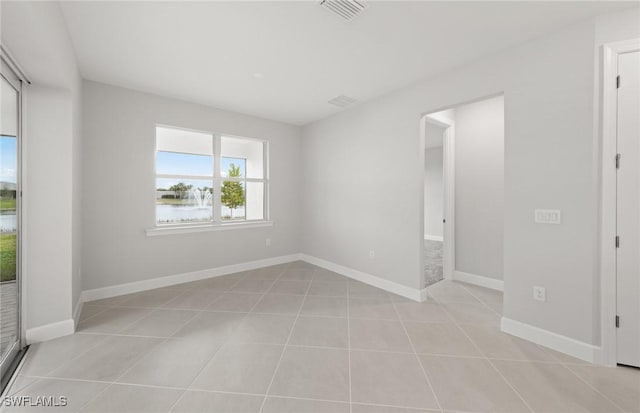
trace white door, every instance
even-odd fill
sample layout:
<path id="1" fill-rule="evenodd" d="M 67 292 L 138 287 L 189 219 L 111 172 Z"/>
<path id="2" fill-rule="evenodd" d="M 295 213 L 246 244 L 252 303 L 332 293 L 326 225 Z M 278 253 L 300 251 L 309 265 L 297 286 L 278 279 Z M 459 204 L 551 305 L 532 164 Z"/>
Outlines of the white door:
<path id="1" fill-rule="evenodd" d="M 618 91 L 617 140 L 617 151 L 620 157 L 617 173 L 617 233 L 619 237 L 619 245 L 617 249 L 617 314 L 619 318 L 617 333 L 617 363 L 621 364 L 640 367 L 640 52 L 620 54 L 618 64 L 620 80 Z"/>

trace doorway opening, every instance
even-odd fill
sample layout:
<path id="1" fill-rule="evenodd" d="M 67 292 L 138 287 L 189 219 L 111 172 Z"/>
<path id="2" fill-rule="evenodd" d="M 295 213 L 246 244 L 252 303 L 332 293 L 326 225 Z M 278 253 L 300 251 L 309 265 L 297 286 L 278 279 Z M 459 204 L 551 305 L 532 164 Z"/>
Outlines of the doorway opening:
<path id="1" fill-rule="evenodd" d="M 453 256 L 455 252 L 453 247 L 455 234 L 450 230 L 446 237 L 447 242 L 445 246 L 445 230 L 453 229 L 454 211 L 454 179 L 453 168 L 454 154 L 453 150 L 454 134 L 453 109 L 426 115 L 424 122 L 425 139 L 424 198 L 424 244 L 423 248 L 424 262 L 424 287 L 431 285 L 446 278 L 452 280 Z"/>
<path id="2" fill-rule="evenodd" d="M 503 290 L 503 243 L 504 155 L 504 97 L 500 95 L 458 105 L 425 115 L 422 120 L 424 160 L 423 227 L 422 233 L 423 257 L 423 288 L 440 285 L 442 280 L 456 280 L 495 290 Z"/>

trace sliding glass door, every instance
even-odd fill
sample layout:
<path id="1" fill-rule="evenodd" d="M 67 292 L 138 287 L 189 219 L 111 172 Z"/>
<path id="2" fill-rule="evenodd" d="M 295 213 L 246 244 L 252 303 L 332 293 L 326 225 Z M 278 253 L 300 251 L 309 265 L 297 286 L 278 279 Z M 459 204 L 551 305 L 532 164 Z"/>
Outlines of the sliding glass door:
<path id="1" fill-rule="evenodd" d="M 6 379 L 16 356 L 22 348 L 20 313 L 20 267 L 19 263 L 20 219 L 20 138 L 21 82 L 11 69 L 2 60 L 0 86 L 1 99 L 0 104 L 0 352 L 2 385 L 6 385 Z"/>

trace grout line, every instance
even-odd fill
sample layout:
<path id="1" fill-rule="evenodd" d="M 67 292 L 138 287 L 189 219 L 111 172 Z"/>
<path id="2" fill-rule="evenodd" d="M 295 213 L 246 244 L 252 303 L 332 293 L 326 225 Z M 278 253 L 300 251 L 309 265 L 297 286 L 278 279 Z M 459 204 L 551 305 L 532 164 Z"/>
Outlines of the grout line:
<path id="1" fill-rule="evenodd" d="M 533 413 L 534 411 L 533 409 L 520 393 L 507 379 L 500 371 L 495 365 L 492 361 L 481 349 L 477 344 L 466 332 L 459 324 L 454 318 L 453 323 L 462 333 L 474 346 L 483 357 L 490 365 L 494 370 L 502 379 L 507 385 L 518 397 L 529 410 Z M 448 313 L 447 309 L 443 307 L 443 310 Z"/>
<path id="2" fill-rule="evenodd" d="M 487 357 L 491 364 L 497 369 L 491 361 L 492 360 L 499 360 L 531 363 L 552 364 L 562 365 L 574 374 L 581 380 L 585 382 L 588 386 L 592 388 L 615 406 L 623 410 L 618 405 L 581 378 L 579 375 L 571 370 L 568 365 L 552 353 L 548 348 L 535 343 L 530 343 L 535 345 L 543 351 L 551 356 L 556 361 L 534 360 L 525 360 L 501 358 L 492 357 L 492 358 Z M 473 294 L 472 290 L 468 288 L 461 282 L 461 287 L 465 289 L 468 293 L 472 295 L 481 302 L 488 308 L 501 316 L 503 315 L 495 310 L 479 297 Z M 473 344 L 477 346 L 473 340 L 467 335 Z M 457 323 L 459 328 L 464 330 L 458 325 L 462 323 Z M 466 335 L 466 332 L 462 332 Z M 502 376 L 502 373 L 498 373 Z"/>
<path id="3" fill-rule="evenodd" d="M 324 315 L 303 315 L 311 317 L 334 318 L 347 319 L 347 332 L 348 342 L 347 346 L 349 374 L 349 408 L 352 412 L 351 365 L 351 351 L 355 350 L 372 352 L 406 354 L 413 354 L 416 358 L 433 394 L 439 409 L 442 413 L 442 408 L 427 373 L 418 356 L 420 354 L 426 354 L 435 356 L 457 358 L 472 358 L 486 360 L 529 409 L 533 410 L 522 396 L 498 369 L 492 360 L 504 360 L 518 362 L 550 364 L 559 364 L 566 368 L 582 382 L 616 407 L 622 410 L 618 405 L 591 385 L 565 363 L 556 357 L 551 361 L 525 360 L 513 360 L 505 358 L 488 357 L 462 327 L 465 323 L 459 323 L 443 306 L 443 310 L 451 321 L 471 342 L 477 349 L 482 356 L 460 356 L 424 353 L 418 353 L 415 348 L 406 328 L 405 321 L 400 316 L 395 300 L 390 300 L 398 317 L 396 321 L 400 322 L 411 345 L 413 353 L 409 353 L 385 350 L 355 349 L 351 348 L 350 331 L 350 312 L 351 300 L 349 288 L 351 283 L 347 283 L 347 317 L 336 317 Z M 18 391 L 24 390 L 40 380 L 59 380 L 102 383 L 107 386 L 80 407 L 85 407 L 114 385 L 123 385 L 176 390 L 183 390 L 171 407 L 171 411 L 182 400 L 193 384 L 211 363 L 222 347 L 232 342 L 232 337 L 237 327 L 247 318 L 248 314 L 274 314 L 284 316 L 286 314 L 270 313 L 254 313 L 253 311 L 257 305 L 290 266 L 290 263 L 281 267 L 279 275 L 272 280 L 266 281 L 273 281 L 268 291 L 261 293 L 252 293 L 231 291 L 237 284 L 244 280 L 249 279 L 246 271 L 242 276 L 225 290 L 215 291 L 219 293 L 255 294 L 262 296 L 248 312 L 229 312 L 244 314 L 236 326 L 227 337 L 223 337 L 220 345 L 207 361 L 203 361 L 202 367 L 188 386 L 184 388 L 180 387 L 157 386 L 133 383 L 116 383 L 127 373 L 144 359 L 154 350 L 155 346 L 149 349 L 113 381 L 85 380 L 51 376 L 22 376 L 36 379 Z M 314 275 L 308 286 L 286 342 L 284 345 L 277 365 L 265 394 L 257 394 L 197 389 L 192 391 L 227 394 L 243 394 L 264 397 L 259 411 L 263 409 L 287 348 L 292 347 L 326 348 L 342 350 L 346 348 L 300 345 L 290 344 L 293 332 L 300 317 L 305 302 L 318 270 L 312 268 Z M 159 340 L 156 346 L 171 340 L 182 340 L 182 338 L 170 337 L 140 336 L 119 334 L 124 330 L 150 316 L 160 310 L 171 310 L 165 307 L 148 307 L 153 310 L 125 326 L 116 333 L 106 333 L 86 331 L 75 334 L 102 336 L 106 338 L 97 340 L 96 344 L 90 346 L 84 351 L 51 370 L 49 374 L 71 363 L 103 343 L 110 337 L 124 337 L 155 338 Z M 346 401 L 316 399 L 310 398 L 277 395 L 272 397 L 288 399 L 312 400 L 346 404 Z M 104 306 L 97 305 L 106 309 L 82 321 L 84 322 L 110 309 L 117 308 L 147 308 L 145 307 L 127 307 L 120 305 Z M 385 407 L 390 407 L 420 410 L 414 407 L 409 407 L 362 402 L 357 404 Z M 493 312 L 500 314 L 463 285 L 459 285 L 466 291 Z M 186 321 L 183 326 L 187 324 L 201 314 L 213 312 L 207 310 L 177 309 L 194 311 L 193 317 Z M 414 321 L 418 323 L 430 324 L 432 322 Z M 255 343 L 260 344 L 283 345 L 272 343 Z M 227 311 L 212 311 L 223 313 L 230 313 Z M 363 318 L 374 320 L 383 320 L 375 318 Z M 436 304 L 443 304 L 435 299 Z M 300 268 L 306 270 L 310 268 Z M 176 297 L 183 294 L 179 293 Z"/>
<path id="4" fill-rule="evenodd" d="M 620 411 L 620 412 L 624 412 L 626 411 L 613 400 L 611 399 L 603 393 L 596 387 L 591 384 L 586 380 L 581 377 L 578 373 L 574 371 L 568 366 L 564 364 L 560 364 L 568 370 L 581 381 L 590 388 L 600 395 L 606 400 L 610 402 L 613 406 L 617 407 Z"/>
<path id="5" fill-rule="evenodd" d="M 140 357 L 136 360 L 134 362 L 112 381 L 107 384 L 104 389 L 89 399 L 80 407 L 79 411 L 92 402 L 98 398 L 117 383 L 117 381 L 127 373 L 142 360 L 152 352 L 155 348 L 169 340 L 170 339 L 166 338 L 161 341 L 150 347 L 144 354 L 140 354 Z M 134 324 L 134 322 L 120 330 L 121 332 L 129 326 Z M 142 318 L 135 322 L 142 320 L 146 317 L 142 317 Z M 154 312 L 152 311 L 149 315 Z"/>
<path id="6" fill-rule="evenodd" d="M 89 346 L 83 351 L 82 351 L 77 355 L 66 361 L 61 363 L 61 364 L 54 368 L 50 370 L 46 373 L 47 375 L 51 374 L 61 368 L 65 365 L 70 363 L 74 361 L 88 353 L 90 351 L 94 349 L 108 339 L 106 338 L 102 338 L 104 339 L 99 340 L 94 344 Z M 43 343 L 37 343 L 40 345 Z M 20 374 L 19 371 L 18 374 Z M 31 376 L 26 376 L 29 377 Z"/>
<path id="7" fill-rule="evenodd" d="M 194 314 L 179 327 L 174 330 L 172 335 L 168 337 L 141 336 L 128 336 L 124 335 L 124 337 L 154 338 L 162 339 L 163 341 L 154 346 L 148 351 L 143 356 L 132 363 L 116 380 L 118 380 L 140 363 L 153 352 L 155 348 L 172 340 L 181 340 L 181 338 L 174 338 L 173 334 L 177 333 L 182 328 L 188 324 L 192 321 L 203 312 L 199 311 L 194 311 Z"/>
<path id="8" fill-rule="evenodd" d="M 250 312 L 254 314 L 283 315 L 293 315 L 293 313 L 280 313 L 260 311 L 253 311 L 249 310 L 245 311 L 233 310 L 215 310 L 207 308 L 202 309 L 192 308 L 146 307 L 129 307 L 117 306 L 108 308 L 110 309 L 123 308 L 157 310 L 180 311 L 190 311 L 212 313 L 230 313 L 245 314 Z M 267 295 L 271 296 L 278 295 L 292 297 L 305 297 L 305 294 L 285 294 L 264 292 L 265 293 L 224 291 L 220 293 L 247 294 L 261 297 Z M 334 298 L 346 300 L 357 299 L 385 300 L 380 298 L 371 298 L 339 296 L 317 295 L 308 295 L 307 298 Z M 316 314 L 306 313 L 300 316 L 305 317 L 328 318 L 345 319 L 348 317 L 328 314 Z M 361 316 L 349 316 L 353 319 L 369 320 L 392 321 L 398 321 L 397 318 L 371 317 Z M 111 332 L 90 331 L 77 331 L 76 334 L 113 335 L 117 335 L 132 336 L 130 335 Z M 446 322 L 438 321 L 406 320 L 410 322 L 436 324 L 446 324 Z"/>
<path id="9" fill-rule="evenodd" d="M 358 402 L 354 404 L 368 406 L 382 407 L 394 409 L 398 409 L 408 410 L 425 413 L 438 412 L 443 412 L 436 409 L 428 408 L 422 408 L 403 406 L 394 405 L 382 404 L 367 402 Z M 449 413 L 453 413 L 452 411 L 446 411 Z"/>
<path id="10" fill-rule="evenodd" d="M 464 283 L 458 282 L 456 284 L 463 288 L 466 292 L 472 296 L 492 312 L 497 314 L 502 317 L 502 314 L 494 309 L 490 306 L 483 300 L 472 292 L 471 290 L 466 287 L 465 287 Z M 479 288 L 483 288 L 485 287 L 481 287 Z"/>
<path id="11" fill-rule="evenodd" d="M 292 325 L 291 330 L 284 345 L 279 359 L 271 379 L 267 388 L 262 402 L 258 413 L 262 413 L 262 409 L 263 410 L 270 391 L 283 359 L 288 345 L 290 341 L 303 308 L 305 302 L 307 297 L 308 292 L 311 287 L 311 283 L 308 284 L 306 292 L 302 301 L 295 319 Z M 313 269 L 314 273 L 315 276 L 315 269 Z"/>
<path id="12" fill-rule="evenodd" d="M 49 377 L 37 376 L 32 376 L 36 381 L 41 380 L 64 381 L 87 383 L 112 384 L 166 390 L 183 390 L 197 392 L 219 394 L 227 394 L 248 396 L 261 397 L 266 397 L 266 394 L 257 393 L 239 392 L 201 389 L 195 389 L 191 390 L 187 388 L 167 386 L 163 386 L 135 383 L 114 383 L 107 381 L 92 380 L 68 378 Z M 275 395 L 270 397 L 287 399 L 302 400 L 347 404 L 347 402 L 343 400 L 323 399 L 304 397 L 289 396 L 283 395 Z M 369 402 L 359 402 L 358 404 L 376 406 L 409 409 L 413 409 L 421 411 L 426 410 L 420 408 L 395 405 L 378 404 Z"/>
<path id="13" fill-rule="evenodd" d="M 28 376 L 32 378 L 39 380 L 50 380 L 65 381 L 85 383 L 115 384 L 118 384 L 130 386 L 144 387 L 161 389 L 178 390 L 184 390 L 185 388 L 181 387 L 165 386 L 148 384 L 134 383 L 116 383 L 111 381 L 107 381 L 87 379 L 72 378 L 51 376 Z"/>
<path id="14" fill-rule="evenodd" d="M 86 318 L 81 320 L 81 318 L 82 312 L 78 318 L 78 322 L 76 328 L 82 323 L 85 323 L 86 321 L 91 319 L 113 308 L 115 308 L 115 306 L 101 306 L 97 305 L 95 306 L 89 305 L 87 306 L 90 307 L 103 307 L 103 309 L 95 314 Z M 83 303 L 83 308 L 88 305 L 86 304 L 87 303 Z"/>
<path id="15" fill-rule="evenodd" d="M 413 343 L 409 335 L 404 322 L 396 306 L 396 302 L 392 299 L 391 300 L 392 305 L 398 317 L 398 319 L 405 333 L 406 337 L 409 342 L 413 352 L 415 359 L 423 374 L 434 397 L 437 406 L 440 412 L 443 412 L 443 409 L 429 377 L 420 359 Z"/>
<path id="16" fill-rule="evenodd" d="M 130 298 L 119 303 L 107 305 L 94 304 L 98 307 L 103 307 L 103 310 L 81 321 L 84 323 L 91 319 L 112 309 L 125 308 L 147 309 L 152 310 L 136 318 L 113 333 L 85 331 L 78 331 L 73 334 L 86 335 L 104 336 L 93 345 L 88 347 L 78 354 L 66 361 L 48 371 L 45 376 L 38 376 L 22 375 L 24 377 L 37 379 L 32 383 L 23 387 L 19 391 L 23 390 L 40 380 L 46 379 L 51 380 L 83 381 L 90 382 L 107 383 L 106 387 L 84 403 L 80 408 L 83 408 L 105 392 L 115 384 L 121 384 L 116 382 L 140 362 L 158 346 L 170 340 L 181 338 L 167 337 L 159 337 L 128 335 L 119 334 L 136 323 L 150 316 L 157 311 L 168 310 L 179 310 L 194 311 L 193 316 L 183 324 L 183 326 L 187 324 L 200 314 L 204 313 L 204 310 L 186 309 L 174 309 L 163 306 L 171 301 L 187 292 L 188 290 L 179 291 L 175 296 L 169 299 L 160 306 L 141 307 L 121 305 L 129 301 L 142 293 L 147 293 L 153 290 L 128 294 Z M 98 381 L 49 376 L 51 374 L 85 355 L 104 343 L 110 337 L 156 338 L 159 342 L 149 349 L 112 381 Z M 247 277 L 246 271 L 241 273 L 242 274 L 236 282 L 224 291 L 214 291 L 218 293 L 228 292 L 236 285 Z M 213 353 L 212 358 L 216 354 L 220 347 Z M 132 383 L 126 383 L 126 385 L 137 385 Z M 144 386 L 147 387 L 157 387 L 162 388 L 159 386 Z M 91 306 L 91 301 L 86 305 Z M 203 369 L 209 363 L 204 364 Z M 17 375 L 21 375 L 19 371 Z"/>
<path id="17" fill-rule="evenodd" d="M 231 332 L 223 341 L 217 349 L 213 353 L 207 361 L 202 363 L 202 366 L 191 381 L 186 387 L 182 393 L 175 401 L 171 406 L 168 412 L 172 412 L 173 410 L 184 397 L 191 387 L 202 374 L 207 367 L 213 360 L 225 344 L 229 342 L 233 332 Z M 237 281 L 230 286 L 228 288 L 225 292 L 230 292 L 237 284 L 246 279 L 247 279 L 248 275 L 246 271 L 245 271 L 243 276 Z M 261 300 L 261 298 L 254 303 L 249 312 L 246 313 L 238 323 L 238 327 L 245 320 L 250 312 Z M 280 277 L 278 276 L 276 279 Z"/>
<path id="18" fill-rule="evenodd" d="M 164 338 L 163 340 L 150 348 L 147 352 L 134 362 L 112 381 L 101 391 L 84 403 L 79 410 L 82 409 L 98 398 L 109 389 L 116 385 L 118 380 L 125 376 L 129 371 L 146 357 L 158 346 L 169 341 L 172 338 Z M 157 310 L 152 310 L 150 313 L 118 330 L 118 333 L 123 331 L 130 326 L 152 314 Z M 203 313 L 203 310 L 195 313 L 190 320 L 183 324 L 183 326 L 187 324 L 199 315 Z M 239 278 L 234 285 L 244 279 L 246 275 Z M 182 294 L 183 293 L 178 293 L 174 299 Z M 218 352 L 219 348 L 214 352 L 213 356 Z M 182 395 L 176 399 L 176 401 L 180 399 Z M 114 333 L 110 336 L 116 336 Z M 182 394 L 186 393 L 185 389 Z M 166 302 L 172 301 L 170 300 Z"/>
<path id="19" fill-rule="evenodd" d="M 242 392 L 199 389 L 192 389 L 177 387 L 152 385 L 135 383 L 112 383 L 118 385 L 148 388 L 164 390 L 182 390 L 213 394 L 225 394 L 246 396 L 261 397 L 267 396 L 266 394 Z M 406 409 L 419 411 L 434 412 L 438 410 L 426 408 L 421 408 L 399 405 L 384 404 L 368 402 L 358 402 L 354 404 L 362 405 L 382 407 Z M 111 384 L 111 382 L 95 380 L 49 377 L 32 376 L 38 380 L 66 381 L 75 382 L 88 383 Z M 343 400 L 323 399 L 304 397 L 289 396 L 283 395 L 274 395 L 273 398 L 277 398 L 299 400 L 325 402 L 344 404 L 349 403 Z M 455 410 L 451 412 L 457 412 Z"/>

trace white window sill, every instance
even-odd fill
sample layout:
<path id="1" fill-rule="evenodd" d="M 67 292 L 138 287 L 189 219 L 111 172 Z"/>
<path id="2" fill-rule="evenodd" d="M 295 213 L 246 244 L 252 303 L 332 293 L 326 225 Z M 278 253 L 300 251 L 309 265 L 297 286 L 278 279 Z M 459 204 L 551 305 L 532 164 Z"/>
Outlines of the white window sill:
<path id="1" fill-rule="evenodd" d="M 219 231 L 267 227 L 273 226 L 273 221 L 250 221 L 248 222 L 225 223 L 221 224 L 203 224 L 181 225 L 175 225 L 159 226 L 154 228 L 150 228 L 145 230 L 147 237 L 168 235 L 175 234 L 181 234 L 202 232 Z"/>

